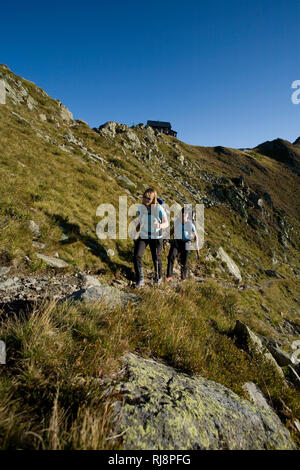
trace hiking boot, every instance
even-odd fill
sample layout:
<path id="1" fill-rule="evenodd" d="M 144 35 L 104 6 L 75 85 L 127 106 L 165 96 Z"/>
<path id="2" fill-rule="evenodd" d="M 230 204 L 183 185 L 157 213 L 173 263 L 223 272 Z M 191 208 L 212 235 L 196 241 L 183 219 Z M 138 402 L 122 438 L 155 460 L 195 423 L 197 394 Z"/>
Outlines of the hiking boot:
<path id="1" fill-rule="evenodd" d="M 141 279 L 136 282 L 135 287 L 136 288 L 144 287 L 145 286 L 144 279 Z"/>
<path id="2" fill-rule="evenodd" d="M 161 278 L 157 278 L 156 280 L 155 278 L 154 284 L 156 285 L 160 285 L 162 283 L 163 279 Z"/>
<path id="3" fill-rule="evenodd" d="M 168 282 L 172 280 L 173 278 L 173 276 L 169 276 L 171 277 L 166 277 L 165 281 L 166 280 Z"/>

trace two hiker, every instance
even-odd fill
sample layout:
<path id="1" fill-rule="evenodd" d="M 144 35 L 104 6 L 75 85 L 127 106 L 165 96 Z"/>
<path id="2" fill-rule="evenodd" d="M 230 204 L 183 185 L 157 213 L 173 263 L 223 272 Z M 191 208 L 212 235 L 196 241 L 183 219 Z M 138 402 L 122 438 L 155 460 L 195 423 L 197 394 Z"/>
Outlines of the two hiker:
<path id="1" fill-rule="evenodd" d="M 142 257 L 145 249 L 149 244 L 155 271 L 155 282 L 158 286 L 162 281 L 162 268 L 161 255 L 163 244 L 163 230 L 169 226 L 166 211 L 159 202 L 156 190 L 152 188 L 148 188 L 144 193 L 142 203 L 139 207 L 136 231 L 140 231 L 139 236 L 134 245 L 134 266 L 136 277 L 136 287 L 142 287 L 144 284 L 144 279 L 142 261 Z M 197 243 L 197 236 L 194 224 L 189 219 L 192 215 L 182 209 L 181 213 L 174 225 L 174 232 L 177 239 L 172 240 L 168 260 L 167 276 L 165 280 L 170 281 L 173 277 L 173 268 L 175 259 L 179 254 L 181 267 L 181 279 L 184 280 L 187 274 L 187 264 L 189 252 L 188 245 L 191 240 L 195 239 Z"/>

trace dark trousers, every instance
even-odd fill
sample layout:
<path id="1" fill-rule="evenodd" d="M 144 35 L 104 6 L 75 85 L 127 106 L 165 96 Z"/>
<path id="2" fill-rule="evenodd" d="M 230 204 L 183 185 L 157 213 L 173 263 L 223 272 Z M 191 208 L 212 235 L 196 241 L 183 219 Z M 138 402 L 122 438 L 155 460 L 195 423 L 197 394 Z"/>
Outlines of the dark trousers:
<path id="1" fill-rule="evenodd" d="M 163 239 L 143 239 L 139 238 L 135 241 L 134 250 L 134 267 L 137 281 L 143 279 L 143 275 L 142 258 L 145 248 L 149 245 L 151 250 L 152 258 L 154 266 L 156 278 L 162 278 L 162 267 L 161 254 L 163 243 Z"/>
<path id="2" fill-rule="evenodd" d="M 167 277 L 173 277 L 173 270 L 175 259 L 179 254 L 179 260 L 181 268 L 181 279 L 186 279 L 187 273 L 187 267 L 189 252 L 185 247 L 186 243 L 188 243 L 183 240 L 178 239 L 172 240 L 170 250 L 168 257 Z"/>

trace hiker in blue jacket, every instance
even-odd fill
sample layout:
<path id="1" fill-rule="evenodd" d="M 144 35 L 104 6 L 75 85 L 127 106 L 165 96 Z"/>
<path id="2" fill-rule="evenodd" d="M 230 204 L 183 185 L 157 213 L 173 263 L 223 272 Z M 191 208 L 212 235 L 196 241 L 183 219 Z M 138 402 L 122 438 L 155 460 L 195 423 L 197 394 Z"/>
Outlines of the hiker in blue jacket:
<path id="1" fill-rule="evenodd" d="M 173 270 L 175 259 L 179 254 L 179 260 L 181 268 L 181 280 L 185 280 L 187 275 L 188 259 L 190 251 L 188 248 L 188 244 L 195 239 L 198 247 L 198 239 L 196 231 L 195 226 L 192 220 L 192 214 L 187 210 L 183 208 L 179 216 L 175 221 L 174 226 L 174 238 L 171 242 L 171 245 L 168 257 L 168 261 L 166 281 L 170 281 L 173 277 Z M 199 255 L 198 251 L 197 249 L 198 257 Z"/>
<path id="2" fill-rule="evenodd" d="M 158 286 L 162 281 L 162 269 L 161 254 L 163 243 L 162 230 L 168 227 L 169 224 L 165 210 L 158 202 L 157 194 L 156 190 L 152 188 L 148 188 L 143 195 L 143 200 L 138 212 L 139 220 L 138 224 L 136 228 L 140 231 L 139 238 L 135 240 L 134 251 L 134 265 L 136 277 L 136 287 L 140 287 L 144 286 L 144 279 L 142 261 L 142 257 L 145 249 L 149 244 L 155 271 L 155 282 Z"/>

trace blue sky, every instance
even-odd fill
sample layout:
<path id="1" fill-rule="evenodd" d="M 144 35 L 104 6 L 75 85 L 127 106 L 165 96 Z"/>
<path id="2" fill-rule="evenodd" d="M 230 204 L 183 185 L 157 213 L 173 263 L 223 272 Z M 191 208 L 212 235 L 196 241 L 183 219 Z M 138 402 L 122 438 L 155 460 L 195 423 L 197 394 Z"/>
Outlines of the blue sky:
<path id="1" fill-rule="evenodd" d="M 221 145 L 232 147 L 252 147 L 264 141 L 280 137 L 293 141 L 300 135 L 300 105 L 291 104 L 292 82 L 300 79 L 300 0 L 274 0 L 156 1 L 129 0 L 75 2 L 67 1 L 36 2 L 31 0 L 1 4 L 0 62 L 8 65 L 13 72 L 39 85 L 51 96 L 60 100 L 73 112 L 74 117 L 86 120 L 92 128 L 111 120 L 131 125 L 150 120 L 170 121 L 174 129 L 178 131 L 178 138 L 191 144 L 208 146 Z"/>

